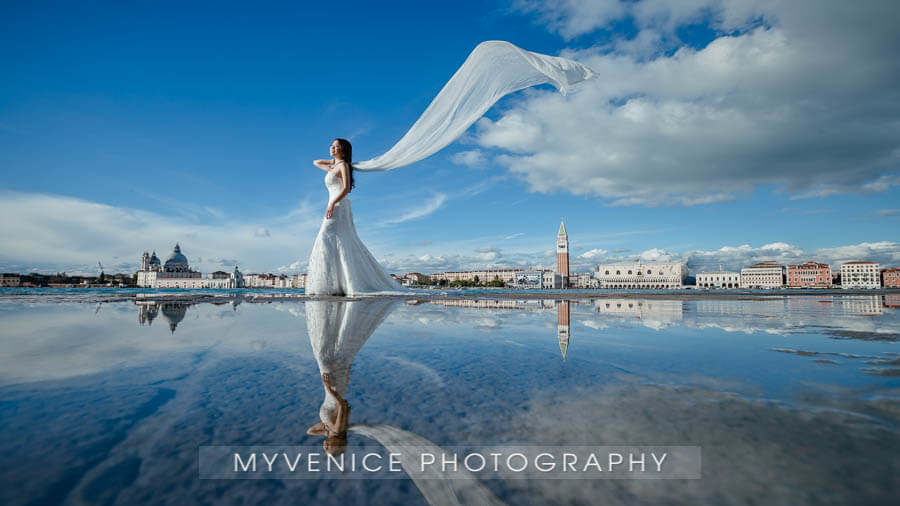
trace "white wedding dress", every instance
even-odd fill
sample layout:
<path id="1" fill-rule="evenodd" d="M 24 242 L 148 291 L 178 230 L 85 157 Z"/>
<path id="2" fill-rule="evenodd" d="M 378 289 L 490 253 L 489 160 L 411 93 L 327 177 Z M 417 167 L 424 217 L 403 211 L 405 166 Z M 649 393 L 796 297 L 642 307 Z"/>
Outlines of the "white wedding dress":
<path id="1" fill-rule="evenodd" d="M 332 217 L 324 219 L 310 255 L 305 293 L 311 295 L 328 295 L 349 296 L 382 292 L 399 292 L 405 290 L 387 274 L 358 237 L 355 227 L 350 199 L 346 196 L 335 205 Z M 333 169 L 325 175 L 325 183 L 331 199 L 341 192 L 342 183 L 338 175 L 339 169 Z"/>

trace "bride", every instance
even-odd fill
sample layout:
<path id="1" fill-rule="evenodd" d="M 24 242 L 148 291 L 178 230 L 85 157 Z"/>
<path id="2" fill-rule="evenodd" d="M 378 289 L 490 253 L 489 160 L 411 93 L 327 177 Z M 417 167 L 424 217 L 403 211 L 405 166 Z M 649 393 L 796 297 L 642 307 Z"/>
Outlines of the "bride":
<path id="1" fill-rule="evenodd" d="M 329 193 L 329 201 L 323 221 L 310 256 L 306 286 L 306 293 L 312 295 L 327 295 L 350 296 L 363 293 L 397 291 L 404 289 L 387 274 L 361 241 L 356 232 L 350 200 L 347 196 L 354 186 L 352 159 L 352 147 L 349 141 L 340 138 L 333 141 L 330 148 L 331 160 L 314 160 L 314 165 L 325 171 L 325 185 Z"/>
<path id="2" fill-rule="evenodd" d="M 332 160 L 315 160 L 315 165 L 326 172 L 325 182 L 330 198 L 325 217 L 309 260 L 306 293 L 313 295 L 348 295 L 401 290 L 400 286 L 386 274 L 362 243 L 356 233 L 349 201 L 346 197 L 353 187 L 353 170 L 378 171 L 390 170 L 417 162 L 439 151 L 455 140 L 503 96 L 528 87 L 550 83 L 563 94 L 574 85 L 595 76 L 590 68 L 568 59 L 530 52 L 504 41 L 487 41 L 478 45 L 405 135 L 386 153 L 352 166 L 352 147 L 346 139 L 336 139 L 331 146 Z"/>

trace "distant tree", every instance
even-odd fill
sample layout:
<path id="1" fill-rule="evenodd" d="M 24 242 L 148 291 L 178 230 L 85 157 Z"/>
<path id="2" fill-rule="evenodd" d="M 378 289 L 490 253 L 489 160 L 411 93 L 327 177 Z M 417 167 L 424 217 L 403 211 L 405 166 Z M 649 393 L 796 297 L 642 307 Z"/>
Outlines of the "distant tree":
<path id="1" fill-rule="evenodd" d="M 474 284 L 477 285 L 479 284 L 480 280 L 478 275 L 475 275 L 474 278 Z"/>
<path id="2" fill-rule="evenodd" d="M 103 284 L 105 281 L 105 275 L 104 271 L 101 271 L 99 278 L 99 283 Z"/>

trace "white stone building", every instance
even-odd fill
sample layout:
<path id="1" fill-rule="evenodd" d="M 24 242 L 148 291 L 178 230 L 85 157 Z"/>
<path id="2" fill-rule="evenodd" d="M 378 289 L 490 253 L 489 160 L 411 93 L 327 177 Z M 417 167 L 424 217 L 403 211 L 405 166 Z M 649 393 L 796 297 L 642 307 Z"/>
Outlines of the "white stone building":
<path id="1" fill-rule="evenodd" d="M 761 288 L 766 289 L 783 288 L 785 280 L 785 267 L 773 261 L 766 261 L 742 268 L 740 284 L 742 288 L 753 289 L 757 289 Z"/>
<path id="2" fill-rule="evenodd" d="M 634 262 L 624 263 L 602 264 L 597 267 L 594 274 L 600 288 L 617 289 L 677 289 L 682 288 L 684 280 L 688 274 L 687 266 L 680 263 L 644 263 L 638 260 Z"/>
<path id="3" fill-rule="evenodd" d="M 696 284 L 697 288 L 712 289 L 724 289 L 739 288 L 741 281 L 741 274 L 737 272 L 725 271 L 720 269 L 719 271 L 713 271 L 701 272 L 696 275 Z"/>
<path id="4" fill-rule="evenodd" d="M 875 289 L 881 287 L 881 282 L 880 267 L 878 263 L 867 261 L 851 261 L 841 265 L 841 285 L 842 289 Z"/>
<path id="5" fill-rule="evenodd" d="M 218 288 L 243 288 L 243 280 L 242 275 L 236 265 L 233 272 L 227 273 L 219 271 L 204 278 L 200 272 L 191 270 L 186 256 L 181 251 L 180 246 L 177 242 L 172 253 L 163 265 L 154 251 L 151 256 L 145 251 L 142 257 L 141 268 L 137 273 L 137 286 L 147 288 L 168 288 L 191 289 Z"/>

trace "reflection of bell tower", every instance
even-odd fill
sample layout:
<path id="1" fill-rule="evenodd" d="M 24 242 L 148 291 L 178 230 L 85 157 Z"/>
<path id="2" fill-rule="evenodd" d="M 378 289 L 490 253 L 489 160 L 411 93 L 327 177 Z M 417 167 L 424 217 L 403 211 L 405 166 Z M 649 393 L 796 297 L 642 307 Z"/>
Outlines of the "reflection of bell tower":
<path id="1" fill-rule="evenodd" d="M 567 350 L 569 344 L 570 332 L 569 322 L 570 316 L 570 301 L 562 301 L 557 304 L 557 328 L 559 344 L 563 359 L 565 362 Z"/>
<path id="2" fill-rule="evenodd" d="M 557 240 L 557 272 L 561 278 L 561 287 L 564 288 L 568 286 L 569 268 L 568 240 L 566 230 L 563 222 L 561 218 L 561 223 L 559 228 Z"/>

